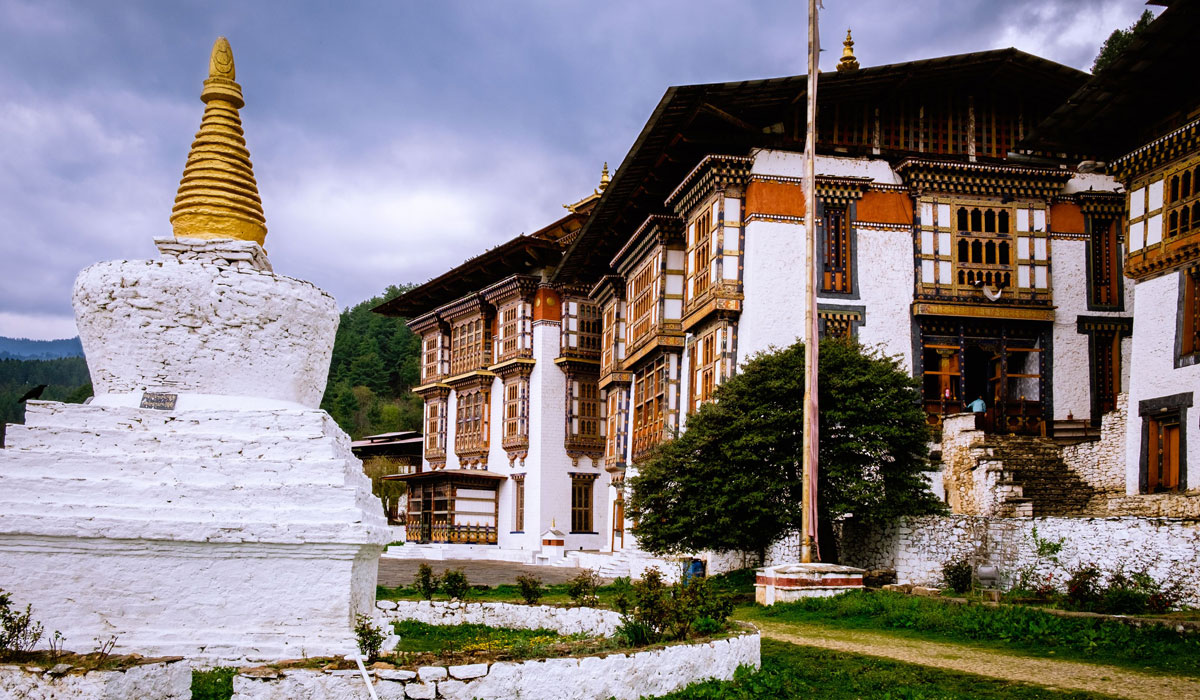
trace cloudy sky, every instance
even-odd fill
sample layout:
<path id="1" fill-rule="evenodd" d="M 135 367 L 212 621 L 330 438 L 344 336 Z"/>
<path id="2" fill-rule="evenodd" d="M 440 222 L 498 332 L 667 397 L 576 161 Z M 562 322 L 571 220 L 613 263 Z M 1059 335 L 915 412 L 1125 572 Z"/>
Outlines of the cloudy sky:
<path id="1" fill-rule="evenodd" d="M 786 76 L 804 72 L 805 32 L 804 0 L 592 0 L 390 0 L 345 2 L 0 0 L 0 335 L 41 338 L 73 336 L 70 287 L 79 269 L 99 260 L 154 257 L 152 238 L 171 234 L 168 219 L 178 180 L 203 108 L 199 95 L 212 42 L 220 34 L 230 38 L 247 103 L 242 115 L 269 226 L 267 247 L 277 272 L 314 281 L 347 307 L 373 295 L 389 284 L 424 281 L 489 247 L 552 221 L 596 185 L 602 161 L 617 165 L 668 85 Z M 1130 25 L 1144 9 L 1143 0 L 823 0 L 824 70 L 833 68 L 846 27 L 853 27 L 860 63 L 872 65 L 1011 46 L 1086 70 L 1110 30 Z"/>

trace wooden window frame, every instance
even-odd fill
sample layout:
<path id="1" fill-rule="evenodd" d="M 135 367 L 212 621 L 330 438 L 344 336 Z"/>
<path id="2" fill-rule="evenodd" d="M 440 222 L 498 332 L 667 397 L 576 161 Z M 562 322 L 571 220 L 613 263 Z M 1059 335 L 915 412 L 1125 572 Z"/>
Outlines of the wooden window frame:
<path id="1" fill-rule="evenodd" d="M 512 533 L 519 534 L 524 532 L 525 520 L 525 493 L 524 484 L 525 474 L 515 474 L 510 477 L 514 483 L 514 523 Z"/>
<path id="2" fill-rule="evenodd" d="M 571 525 L 570 534 L 598 534 L 594 529 L 594 487 L 598 474 L 571 474 Z"/>
<path id="3" fill-rule="evenodd" d="M 662 354 L 645 364 L 634 373 L 633 392 L 633 456 L 635 460 L 664 439 L 668 406 L 669 374 L 670 370 L 669 359 L 666 354 Z"/>
<path id="4" fill-rule="evenodd" d="M 630 301 L 628 306 L 630 318 L 626 326 L 627 335 L 626 340 L 627 352 L 645 340 L 653 336 L 658 326 L 657 316 L 659 303 L 661 279 L 660 271 L 662 252 L 658 251 L 653 254 L 631 275 L 627 284 L 627 297 Z"/>
<path id="5" fill-rule="evenodd" d="M 847 204 L 829 205 L 822 206 L 821 226 L 822 234 L 821 291 L 827 293 L 850 294 L 854 293 L 853 276 L 853 253 L 851 223 L 851 206 Z"/>
<path id="6" fill-rule="evenodd" d="M 1087 222 L 1089 233 L 1087 249 L 1088 282 L 1087 294 L 1088 309 L 1093 310 L 1123 310 L 1122 259 L 1118 232 L 1119 222 L 1115 216 L 1089 216 Z"/>
<path id="7" fill-rule="evenodd" d="M 1187 458 L 1187 436 L 1188 410 L 1194 401 L 1191 391 L 1139 402 L 1139 414 L 1142 419 L 1142 432 L 1139 471 L 1139 491 L 1143 494 L 1167 492 L 1184 492 L 1188 489 Z M 1165 478 L 1163 460 L 1173 457 L 1170 467 Z M 1174 450 L 1164 448 L 1173 442 Z"/>
<path id="8" fill-rule="evenodd" d="M 459 375 L 484 368 L 491 363 L 490 350 L 490 324 L 481 316 L 473 316 L 456 321 L 451 328 L 451 345 L 450 374 Z"/>

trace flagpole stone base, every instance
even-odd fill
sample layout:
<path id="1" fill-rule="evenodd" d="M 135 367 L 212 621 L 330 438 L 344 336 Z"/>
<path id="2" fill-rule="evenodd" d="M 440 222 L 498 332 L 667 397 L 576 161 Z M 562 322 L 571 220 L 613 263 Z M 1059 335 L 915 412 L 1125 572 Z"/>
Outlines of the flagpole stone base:
<path id="1" fill-rule="evenodd" d="M 791 602 L 803 598 L 830 597 L 854 590 L 862 590 L 865 570 L 841 565 L 821 563 L 786 563 L 756 570 L 755 594 L 756 602 L 767 606 L 782 602 Z"/>

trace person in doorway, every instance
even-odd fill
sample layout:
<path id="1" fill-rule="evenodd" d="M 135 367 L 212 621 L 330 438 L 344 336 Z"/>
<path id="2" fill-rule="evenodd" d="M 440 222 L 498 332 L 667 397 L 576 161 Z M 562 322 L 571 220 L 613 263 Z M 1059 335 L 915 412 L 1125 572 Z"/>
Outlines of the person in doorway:
<path id="1" fill-rule="evenodd" d="M 987 409 L 986 404 L 982 398 L 982 396 L 978 396 L 976 399 L 968 404 L 969 411 L 976 413 L 985 413 Z"/>

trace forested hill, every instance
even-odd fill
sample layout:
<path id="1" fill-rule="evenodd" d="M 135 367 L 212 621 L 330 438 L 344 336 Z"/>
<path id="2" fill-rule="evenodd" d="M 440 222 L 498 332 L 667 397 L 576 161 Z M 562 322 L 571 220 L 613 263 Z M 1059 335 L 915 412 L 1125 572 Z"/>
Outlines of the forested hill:
<path id="1" fill-rule="evenodd" d="M 405 325 L 403 320 L 372 313 L 371 309 L 407 291 L 412 285 L 388 287 L 382 294 L 342 311 L 334 345 L 328 384 L 321 406 L 353 437 L 402 430 L 421 430 L 422 401 L 409 391 L 419 382 L 420 341 Z"/>
<path id="2" fill-rule="evenodd" d="M 93 393 L 85 360 L 81 356 L 47 360 L 0 359 L 0 423 L 23 423 L 24 406 L 17 401 L 28 391 L 43 383 L 47 385 L 40 399 L 80 403 Z"/>
<path id="3" fill-rule="evenodd" d="M 53 359 L 67 357 L 83 357 L 83 352 L 79 337 L 56 340 L 34 340 L 22 338 L 12 338 L 0 336 L 0 359 L 10 358 L 21 359 Z"/>

